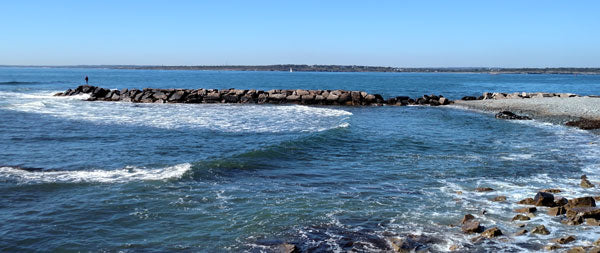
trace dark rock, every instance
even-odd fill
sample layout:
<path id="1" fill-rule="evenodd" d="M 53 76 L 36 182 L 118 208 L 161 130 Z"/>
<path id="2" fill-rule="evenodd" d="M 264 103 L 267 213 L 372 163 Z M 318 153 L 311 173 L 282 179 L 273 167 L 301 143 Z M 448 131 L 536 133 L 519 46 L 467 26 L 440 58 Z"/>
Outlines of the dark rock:
<path id="1" fill-rule="evenodd" d="M 468 101 L 473 100 L 477 100 L 477 98 L 473 96 L 466 96 L 464 97 L 460 100 Z"/>
<path id="2" fill-rule="evenodd" d="M 498 196 L 494 198 L 493 197 L 492 201 L 497 202 L 502 202 L 507 200 L 507 197 L 505 196 Z"/>
<path id="3" fill-rule="evenodd" d="M 575 247 L 571 248 L 570 249 L 565 252 L 567 253 L 586 253 L 586 249 L 580 246 Z"/>
<path id="4" fill-rule="evenodd" d="M 540 226 L 536 226 L 531 232 L 533 234 L 537 234 L 546 235 L 550 234 L 550 231 L 543 225 L 538 225 Z"/>
<path id="5" fill-rule="evenodd" d="M 297 95 L 290 95 L 286 97 L 286 100 L 292 102 L 296 102 L 301 100 L 301 96 Z"/>
<path id="6" fill-rule="evenodd" d="M 550 193 L 542 192 L 538 192 L 534 198 L 535 205 L 538 206 L 542 206 L 553 207 L 554 205 L 554 195 Z"/>
<path id="7" fill-rule="evenodd" d="M 515 212 L 522 213 L 534 213 L 538 210 L 537 209 L 536 207 L 525 207 L 516 209 L 515 208 Z"/>
<path id="8" fill-rule="evenodd" d="M 528 230 L 524 229 L 521 230 L 515 233 L 516 236 L 519 236 L 524 235 L 528 233 Z"/>
<path id="9" fill-rule="evenodd" d="M 555 206 L 563 206 L 568 204 L 568 200 L 566 198 L 562 197 L 555 199 L 554 204 L 555 202 Z"/>
<path id="10" fill-rule="evenodd" d="M 524 215 L 518 214 L 516 215 L 510 220 L 515 221 L 527 221 L 531 219 L 530 217 Z"/>
<path id="11" fill-rule="evenodd" d="M 487 187 L 479 187 L 474 190 L 477 192 L 487 192 L 494 191 L 494 189 Z"/>
<path id="12" fill-rule="evenodd" d="M 522 200 L 521 200 L 516 204 L 531 205 L 535 205 L 535 200 L 532 198 L 527 198 Z"/>
<path id="13" fill-rule="evenodd" d="M 571 121 L 567 122 L 566 125 L 569 126 L 577 127 L 581 129 L 586 130 L 600 129 L 600 120 L 586 119 L 579 119 L 581 120 Z"/>
<path id="14" fill-rule="evenodd" d="M 500 119 L 517 120 L 531 120 L 531 118 L 530 117 L 517 115 L 509 111 L 503 111 L 496 114 L 495 117 Z"/>
<path id="15" fill-rule="evenodd" d="M 583 188 L 591 188 L 595 187 L 594 184 L 593 184 L 588 180 L 586 175 L 582 175 L 581 178 L 580 186 Z"/>
<path id="16" fill-rule="evenodd" d="M 580 217 L 584 219 L 589 218 L 591 218 L 600 219 L 600 208 L 596 207 L 576 207 L 568 209 L 566 214 L 569 219 L 573 220 L 578 217 Z"/>
<path id="17" fill-rule="evenodd" d="M 168 99 L 169 102 L 179 102 L 183 100 L 184 100 L 187 95 L 185 91 L 177 91 L 173 93 Z"/>
<path id="18" fill-rule="evenodd" d="M 469 220 L 462 225 L 461 229 L 463 233 L 468 233 L 466 234 L 473 233 L 480 233 L 483 231 L 484 227 L 480 225 L 479 221 Z"/>
<path id="19" fill-rule="evenodd" d="M 551 193 L 553 194 L 562 192 L 562 190 L 558 189 L 545 189 L 540 191 L 543 192 Z"/>
<path id="20" fill-rule="evenodd" d="M 502 234 L 501 230 L 496 227 L 495 227 L 488 229 L 484 231 L 481 235 L 484 237 L 488 238 L 492 238 L 497 237 L 502 235 Z"/>
<path id="21" fill-rule="evenodd" d="M 466 214 L 466 216 L 465 214 L 461 221 L 461 224 L 464 224 L 469 221 L 475 219 L 475 217 L 474 216 L 470 214 Z"/>
<path id="22" fill-rule="evenodd" d="M 579 198 L 575 198 L 568 200 L 568 204 L 566 206 L 567 208 L 582 207 L 594 207 L 596 206 L 595 201 L 593 197 L 581 197 Z"/>
<path id="23" fill-rule="evenodd" d="M 561 215 L 566 214 L 566 208 L 563 206 L 559 206 L 557 207 L 553 207 L 549 209 L 548 208 L 547 214 L 551 216 L 557 216 Z"/>
<path id="24" fill-rule="evenodd" d="M 585 221 L 586 225 L 591 226 L 600 226 L 600 220 L 593 218 L 587 218 L 583 221 Z"/>
<path id="25" fill-rule="evenodd" d="M 227 94 L 228 95 L 223 95 L 222 98 L 225 103 L 237 103 L 239 101 L 239 97 L 237 95 L 233 95 Z"/>
<path id="26" fill-rule="evenodd" d="M 560 244 L 566 244 L 574 241 L 577 239 L 573 236 L 567 236 L 565 237 L 558 238 L 551 240 L 554 242 Z"/>

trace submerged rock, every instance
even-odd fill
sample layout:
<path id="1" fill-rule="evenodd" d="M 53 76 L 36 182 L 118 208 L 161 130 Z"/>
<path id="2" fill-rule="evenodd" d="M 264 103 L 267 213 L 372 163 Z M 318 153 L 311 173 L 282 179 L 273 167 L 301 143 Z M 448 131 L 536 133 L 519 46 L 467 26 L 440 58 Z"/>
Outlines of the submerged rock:
<path id="1" fill-rule="evenodd" d="M 551 240 L 559 244 L 566 244 L 574 241 L 577 239 L 573 236 L 568 236 L 564 237 L 558 238 Z"/>
<path id="2" fill-rule="evenodd" d="M 479 187 L 474 190 L 477 192 L 487 192 L 494 191 L 494 189 L 487 187 Z"/>
<path id="3" fill-rule="evenodd" d="M 507 200 L 507 197 L 505 196 L 498 196 L 494 198 L 493 197 L 492 201 L 497 202 L 502 202 Z"/>
<path id="4" fill-rule="evenodd" d="M 546 235 L 550 234 L 550 231 L 543 225 L 538 225 L 540 226 L 536 226 L 531 232 L 533 234 L 537 234 Z"/>
<path id="5" fill-rule="evenodd" d="M 516 215 L 510 220 L 515 221 L 527 221 L 531 219 L 530 217 L 524 215 L 518 214 Z"/>
<path id="6" fill-rule="evenodd" d="M 570 126 L 577 127 L 581 129 L 586 130 L 600 129 L 600 119 L 579 119 L 581 120 L 571 121 L 568 122 L 564 125 Z"/>
<path id="7" fill-rule="evenodd" d="M 517 120 L 531 120 L 531 118 L 530 117 L 517 115 L 509 111 L 501 111 L 495 115 L 495 117 L 500 119 Z"/>

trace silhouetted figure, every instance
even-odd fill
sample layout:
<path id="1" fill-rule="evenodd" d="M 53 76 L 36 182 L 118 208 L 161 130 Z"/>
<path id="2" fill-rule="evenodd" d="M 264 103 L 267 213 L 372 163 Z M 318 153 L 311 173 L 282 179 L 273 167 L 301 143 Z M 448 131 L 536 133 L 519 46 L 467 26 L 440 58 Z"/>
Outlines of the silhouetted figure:
<path id="1" fill-rule="evenodd" d="M 88 81 L 89 79 L 87 75 L 85 77 L 86 86 L 88 83 Z"/>

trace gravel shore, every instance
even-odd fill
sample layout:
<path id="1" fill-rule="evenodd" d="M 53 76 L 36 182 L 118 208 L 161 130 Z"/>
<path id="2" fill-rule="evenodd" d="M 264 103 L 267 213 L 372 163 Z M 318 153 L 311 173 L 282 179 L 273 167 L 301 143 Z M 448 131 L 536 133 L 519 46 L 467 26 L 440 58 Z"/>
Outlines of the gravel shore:
<path id="1" fill-rule="evenodd" d="M 560 121 L 581 118 L 600 120 L 600 98 L 596 97 L 571 97 L 567 98 L 552 97 L 548 98 L 509 99 L 492 99 L 468 101 L 456 100 L 454 106 L 458 107 L 493 112 L 497 112 L 505 110 L 528 115 L 534 118 L 553 118 Z"/>

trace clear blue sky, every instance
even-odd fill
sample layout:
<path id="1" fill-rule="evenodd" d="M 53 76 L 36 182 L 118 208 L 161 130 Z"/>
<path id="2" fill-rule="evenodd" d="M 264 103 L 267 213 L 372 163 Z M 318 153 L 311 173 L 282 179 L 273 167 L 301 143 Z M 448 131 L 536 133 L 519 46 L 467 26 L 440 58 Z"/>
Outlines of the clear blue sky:
<path id="1" fill-rule="evenodd" d="M 495 67 L 600 67 L 600 1 L 411 1 L 257 1 L 110 1 L 36 1 L 17 0 L 0 2 L 0 64 L 11 65 L 132 64 L 170 65 L 275 64 L 344 64 L 413 67 L 484 66 Z"/>

